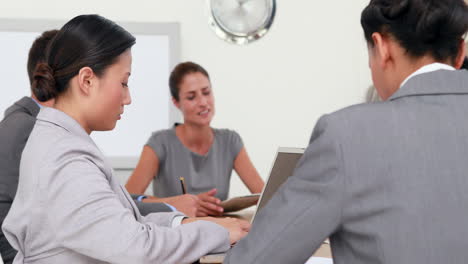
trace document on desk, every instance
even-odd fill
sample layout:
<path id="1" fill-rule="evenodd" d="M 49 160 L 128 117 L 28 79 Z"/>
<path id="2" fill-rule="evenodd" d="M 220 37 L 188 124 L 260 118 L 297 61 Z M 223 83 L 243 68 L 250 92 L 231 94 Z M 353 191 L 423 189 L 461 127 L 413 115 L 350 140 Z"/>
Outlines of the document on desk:
<path id="1" fill-rule="evenodd" d="M 333 260 L 329 258 L 316 257 L 312 257 L 304 264 L 333 264 Z"/>
<path id="2" fill-rule="evenodd" d="M 260 197 L 259 193 L 255 194 L 254 194 L 237 197 L 226 200 L 221 203 L 221 205 L 223 208 L 225 213 L 238 211 L 247 208 L 251 206 L 256 205 Z"/>
<path id="3" fill-rule="evenodd" d="M 226 253 L 221 253 L 219 254 L 213 254 L 207 255 L 202 257 L 199 262 L 202 264 L 219 264 L 223 263 Z"/>

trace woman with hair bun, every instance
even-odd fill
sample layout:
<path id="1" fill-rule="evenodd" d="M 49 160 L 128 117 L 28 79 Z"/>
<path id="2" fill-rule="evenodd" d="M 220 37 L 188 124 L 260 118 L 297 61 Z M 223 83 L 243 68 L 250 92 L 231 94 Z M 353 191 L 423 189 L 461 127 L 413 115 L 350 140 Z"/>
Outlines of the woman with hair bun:
<path id="1" fill-rule="evenodd" d="M 467 263 L 468 257 L 468 139 L 468 71 L 459 70 L 465 57 L 464 38 L 468 30 L 468 6 L 464 0 L 371 0 L 360 16 L 368 48 L 370 68 L 374 85 L 383 101 L 351 106 L 321 117 L 316 124 L 308 146 L 294 172 L 269 201 L 255 216 L 255 221 L 247 237 L 241 240 L 227 255 L 223 263 L 305 263 L 326 238 L 330 238 L 334 263 L 387 264 L 418 264 Z"/>
<path id="2" fill-rule="evenodd" d="M 3 225 L 3 230 L 10 243 L 18 252 L 13 263 L 74 263 L 192 263 L 207 253 L 227 250 L 230 245 L 245 235 L 249 227 L 247 223 L 239 220 L 206 218 L 200 219 L 187 219 L 182 213 L 157 213 L 142 217 L 130 196 L 112 175 L 112 168 L 88 134 L 94 131 L 112 130 L 124 112 L 124 107 L 131 102 L 128 85 L 131 69 L 131 48 L 135 43 L 135 38 L 127 31 L 113 22 L 98 15 L 80 15 L 66 23 L 49 44 L 45 62 L 38 65 L 35 71 L 32 86 L 33 92 L 40 101 L 55 99 L 55 108 L 42 108 L 23 152 L 20 167 L 20 178 L 15 199 Z"/>

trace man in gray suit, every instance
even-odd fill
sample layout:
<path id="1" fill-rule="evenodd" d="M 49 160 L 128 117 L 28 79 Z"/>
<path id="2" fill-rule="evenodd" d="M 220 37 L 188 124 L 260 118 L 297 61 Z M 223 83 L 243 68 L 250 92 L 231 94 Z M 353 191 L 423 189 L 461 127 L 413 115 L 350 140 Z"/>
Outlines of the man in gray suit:
<path id="1" fill-rule="evenodd" d="M 2 224 L 9 211 L 17 190 L 19 174 L 20 161 L 22 152 L 36 121 L 36 117 L 40 109 L 38 101 L 33 97 L 24 97 L 12 105 L 5 111 L 3 120 L 0 123 L 0 219 L 0 225 Z M 32 82 L 32 73 L 38 61 L 43 61 L 44 56 L 44 52 L 48 42 L 57 34 L 57 29 L 45 32 L 35 40 L 29 52 L 27 68 L 30 82 Z M 7 241 L 2 231 L 0 229 L 0 252 L 5 264 L 13 262 L 16 252 Z M 53 99 L 40 104 L 46 106 L 53 106 Z"/>
<path id="2" fill-rule="evenodd" d="M 36 121 L 36 118 L 42 106 L 53 107 L 54 99 L 44 102 L 39 102 L 32 93 L 31 97 L 24 97 L 16 102 L 5 111 L 4 118 L 0 123 L 0 223 L 0 227 L 8 213 L 16 193 L 18 182 L 20 161 L 22 152 Z M 51 30 L 43 33 L 35 40 L 29 52 L 28 57 L 27 68 L 30 84 L 33 80 L 32 74 L 38 62 L 43 61 L 46 47 L 49 42 L 56 34 L 58 30 Z M 153 212 L 170 212 L 174 210 L 167 205 L 159 203 L 143 203 L 138 196 L 132 196 L 141 214 L 146 215 Z M 8 264 L 12 262 L 16 254 L 16 252 L 7 241 L 1 229 L 0 230 L 0 250 L 4 263 Z"/>
<path id="3" fill-rule="evenodd" d="M 374 83 L 383 102 L 353 106 L 320 118 L 311 137 L 309 145 L 293 174 L 263 209 L 259 211 L 250 233 L 229 252 L 224 263 L 304 263 L 326 238 L 330 237 L 334 263 L 404 264 L 468 263 L 468 71 L 455 69 L 461 66 L 465 52 L 462 36 L 468 31 L 468 10 L 464 0 L 430 1 L 424 0 L 391 1 L 387 0 L 372 0 L 363 12 L 361 20 L 369 48 L 370 65 Z"/>

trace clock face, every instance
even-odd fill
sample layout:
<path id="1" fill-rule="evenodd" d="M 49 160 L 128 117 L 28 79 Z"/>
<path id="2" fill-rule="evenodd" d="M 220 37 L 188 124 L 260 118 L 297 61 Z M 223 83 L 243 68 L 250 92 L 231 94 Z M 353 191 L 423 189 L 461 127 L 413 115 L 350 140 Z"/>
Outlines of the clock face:
<path id="1" fill-rule="evenodd" d="M 239 44 L 246 44 L 263 36 L 271 25 L 275 14 L 275 0 L 209 0 L 211 16 L 210 22 L 218 36 L 226 40 L 227 41 Z"/>
<path id="2" fill-rule="evenodd" d="M 212 0 L 212 11 L 214 17 L 221 27 L 235 35 L 244 35 L 253 33 L 266 24 L 271 14 L 271 1 L 267 0 Z"/>

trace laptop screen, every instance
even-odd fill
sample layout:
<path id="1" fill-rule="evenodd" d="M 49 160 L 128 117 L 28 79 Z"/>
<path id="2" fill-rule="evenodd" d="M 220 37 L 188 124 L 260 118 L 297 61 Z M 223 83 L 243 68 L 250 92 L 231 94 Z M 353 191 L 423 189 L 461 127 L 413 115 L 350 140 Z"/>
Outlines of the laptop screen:
<path id="1" fill-rule="evenodd" d="M 263 208 L 271 198 L 279 187 L 286 181 L 288 177 L 292 175 L 299 159 L 303 156 L 304 149 L 300 148 L 279 148 L 275 159 L 267 182 L 257 205 L 257 212 Z"/>

